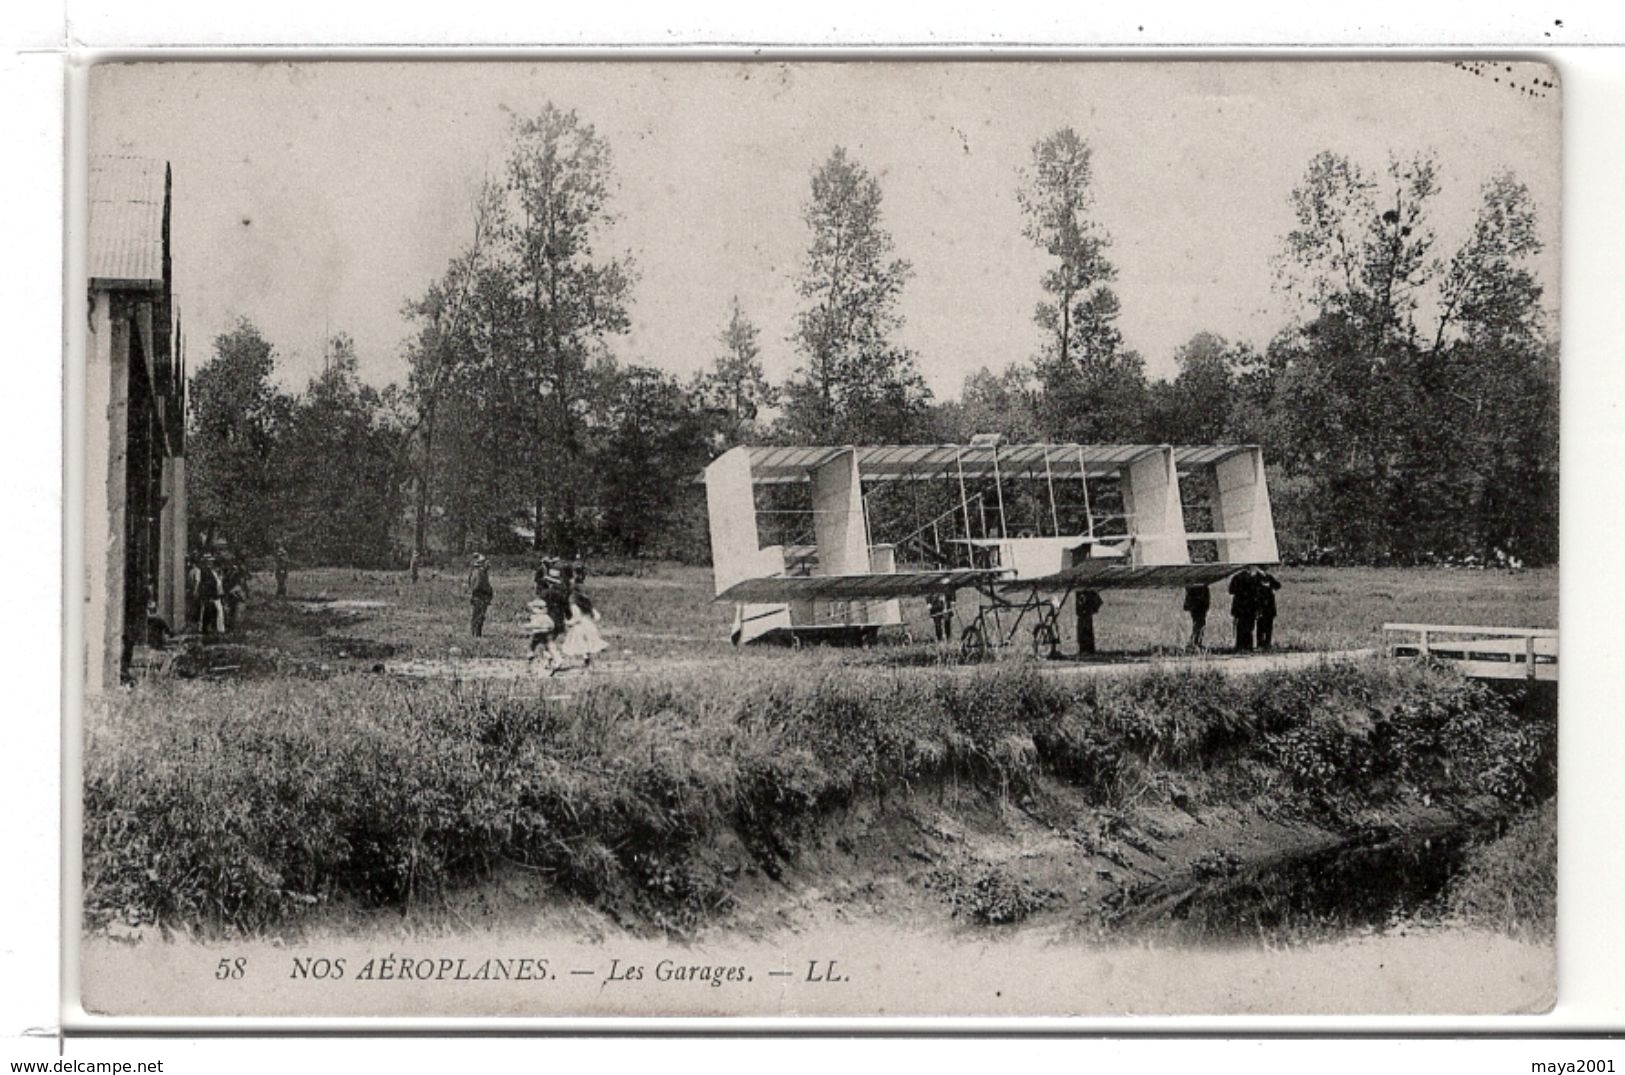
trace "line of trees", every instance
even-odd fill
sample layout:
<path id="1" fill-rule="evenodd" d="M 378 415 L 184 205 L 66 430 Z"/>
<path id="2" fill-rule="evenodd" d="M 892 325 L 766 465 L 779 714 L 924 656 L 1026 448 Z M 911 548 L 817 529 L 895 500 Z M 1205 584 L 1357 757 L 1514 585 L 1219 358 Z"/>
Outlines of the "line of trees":
<path id="1" fill-rule="evenodd" d="M 800 364 L 782 385 L 765 376 L 758 329 L 736 298 L 722 313 L 712 363 L 690 379 L 617 357 L 639 275 L 632 253 L 604 251 L 615 185 L 610 146 L 578 113 L 552 107 L 514 122 L 505 170 L 478 193 L 470 243 L 403 313 L 412 326 L 407 384 L 379 392 L 360 384 L 349 340 L 333 340 L 324 373 L 295 398 L 271 388 L 271 348 L 247 322 L 216 340 L 216 358 L 193 376 L 194 513 L 204 537 L 221 531 L 248 545 L 286 541 L 305 557 L 349 563 L 378 562 L 437 545 L 461 552 L 514 546 L 704 560 L 704 499 L 688 479 L 732 444 L 954 442 L 985 431 L 1020 440 L 1177 443 L 1256 442 L 1265 445 L 1284 550 L 1295 558 L 1342 562 L 1413 562 L 1509 554 L 1534 563 L 1556 559 L 1557 348 L 1529 262 L 1541 250 L 1529 190 L 1509 173 L 1486 183 L 1470 233 L 1450 247 L 1434 231 L 1439 166 L 1429 155 L 1395 160 L 1379 175 L 1330 150 L 1316 156 L 1289 197 L 1296 221 L 1275 262 L 1278 287 L 1297 301 L 1296 315 L 1262 351 L 1203 331 L 1177 350 L 1173 378 L 1153 381 L 1121 335 L 1110 238 L 1097 218 L 1091 146 L 1070 127 L 1039 140 L 1016 180 L 1024 237 L 1046 256 L 1033 315 L 1040 341 L 1033 353 L 968 377 L 957 400 L 934 401 L 913 352 L 899 342 L 901 294 L 915 273 L 885 226 L 881 182 L 841 146 L 813 171 L 802 218 L 809 239 L 795 282 L 802 306 L 788 335 Z"/>

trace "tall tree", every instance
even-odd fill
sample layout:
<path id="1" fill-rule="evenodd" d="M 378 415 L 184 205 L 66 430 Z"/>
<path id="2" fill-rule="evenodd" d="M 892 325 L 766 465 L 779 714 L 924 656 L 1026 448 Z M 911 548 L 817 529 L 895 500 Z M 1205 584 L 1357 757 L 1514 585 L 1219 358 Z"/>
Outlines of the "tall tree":
<path id="1" fill-rule="evenodd" d="M 784 423 L 790 436 L 806 440 L 871 442 L 909 439 L 920 430 L 929 395 L 912 353 L 893 339 L 904 321 L 897 307 L 902 288 L 913 273 L 908 261 L 893 256 L 893 239 L 881 222 L 881 191 L 878 181 L 839 146 L 812 175 L 811 194 L 802 215 L 813 236 L 796 287 L 805 304 L 792 339 L 804 362 L 785 390 Z"/>
<path id="2" fill-rule="evenodd" d="M 1308 484 L 1305 511 L 1338 557 L 1415 559 L 1480 554 L 1512 543 L 1532 559 L 1539 541 L 1514 522 L 1550 503 L 1555 519 L 1555 433 L 1546 449 L 1544 415 L 1555 412 L 1548 389 L 1555 383 L 1539 328 L 1539 292 L 1526 261 L 1539 247 L 1527 190 L 1509 175 L 1487 183 L 1473 230 L 1447 264 L 1441 261 L 1428 209 L 1439 188 L 1436 167 L 1428 156 L 1392 160 L 1380 181 L 1341 155 L 1317 154 L 1291 199 L 1298 225 L 1287 235 L 1279 268 L 1282 287 L 1306 298 L 1310 315 L 1293 339 L 1274 351 L 1274 418 L 1284 459 Z M 1416 322 L 1433 322 L 1427 336 Z"/>
<path id="3" fill-rule="evenodd" d="M 704 412 L 673 376 L 650 366 L 631 365 L 614 370 L 606 384 L 600 439 L 596 453 L 602 509 L 602 543 L 632 557 L 653 554 L 686 557 L 703 547 L 704 522 L 687 508 L 699 507 L 690 479 L 707 463 Z"/>
<path id="4" fill-rule="evenodd" d="M 602 257 L 595 248 L 605 228 L 615 219 L 608 206 L 614 182 L 609 144 L 573 110 L 560 110 L 550 103 L 535 118 L 514 120 L 506 183 L 508 197 L 503 209 L 504 263 L 524 329 L 516 379 L 528 406 L 522 422 L 535 513 L 536 545 L 569 552 L 582 540 L 579 489 L 587 483 L 584 414 L 591 404 L 586 392 L 592 362 L 608 355 L 608 340 L 630 329 L 628 307 L 634 274 L 630 256 Z"/>
<path id="5" fill-rule="evenodd" d="M 1114 356 L 1121 348 L 1121 338 L 1115 324 L 1120 306 L 1110 284 L 1117 273 L 1105 254 L 1111 241 L 1095 219 L 1091 146 L 1071 128 L 1066 126 L 1033 145 L 1030 166 L 1021 170 L 1017 199 L 1025 218 L 1023 235 L 1056 261 L 1042 277 L 1042 288 L 1049 297 L 1036 306 L 1035 322 L 1050 335 L 1046 358 L 1064 365 L 1076 364 L 1086 367 Z"/>
<path id="6" fill-rule="evenodd" d="M 1541 249 L 1533 201 L 1526 187 L 1508 172 L 1486 181 L 1472 231 L 1448 264 L 1441 286 L 1441 312 L 1431 354 L 1431 382 L 1439 428 L 1448 435 L 1460 475 L 1449 508 L 1472 523 L 1472 552 L 1489 560 L 1497 549 L 1530 560 L 1552 560 L 1557 554 L 1558 371 L 1556 343 L 1545 328 L 1540 289 L 1528 262 Z"/>
<path id="7" fill-rule="evenodd" d="M 713 450 L 718 452 L 748 440 L 757 432 L 761 412 L 776 405 L 778 393 L 767 377 L 760 356 L 759 331 L 746 315 L 736 295 L 732 302 L 728 324 L 716 338 L 722 349 L 710 368 L 697 377 L 692 388 L 699 404 L 711 419 Z"/>
<path id="8" fill-rule="evenodd" d="M 1412 318 L 1419 296 L 1437 276 L 1440 264 L 1430 255 L 1436 238 L 1428 218 L 1429 205 L 1438 191 L 1437 164 L 1430 155 L 1390 159 L 1385 186 L 1350 159 L 1325 150 L 1312 159 L 1303 181 L 1290 194 L 1297 225 L 1286 237 L 1284 256 L 1276 267 L 1285 290 L 1302 295 L 1317 313 L 1347 316 L 1362 326 L 1369 340 L 1368 355 L 1380 363 L 1385 344 L 1411 342 L 1416 332 Z"/>
<path id="9" fill-rule="evenodd" d="M 354 342 L 342 332 L 327 342 L 322 374 L 312 379 L 293 409 L 277 448 L 277 468 L 285 482 L 283 529 L 288 541 L 307 562 L 378 567 L 393 561 L 395 533 L 403 505 L 402 486 L 409 473 L 398 466 L 405 430 L 397 425 L 382 393 L 361 381 Z"/>
<path id="10" fill-rule="evenodd" d="M 1142 359 L 1125 349 L 1117 323 L 1121 304 L 1111 284 L 1117 274 L 1106 253 L 1111 240 L 1095 218 L 1091 146 L 1073 129 L 1067 126 L 1036 142 L 1029 165 L 1021 170 L 1017 198 L 1025 218 L 1023 235 L 1054 260 L 1040 281 L 1046 297 L 1037 304 L 1033 319 L 1046 336 L 1034 367 L 1042 389 L 1037 412 L 1047 436 L 1081 440 L 1137 438 L 1143 425 L 1147 390 Z"/>
<path id="11" fill-rule="evenodd" d="M 442 401 L 479 357 L 475 347 L 477 294 L 483 280 L 489 287 L 492 269 L 487 256 L 499 215 L 501 190 L 486 181 L 475 198 L 473 234 L 470 248 L 452 260 L 442 278 L 434 283 L 422 297 L 407 303 L 402 313 L 419 327 L 416 337 L 406 346 L 410 370 L 406 396 L 417 414 L 402 442 L 402 450 L 411 456 L 414 516 L 413 546 L 420 557 L 428 552 L 428 523 L 435 505 L 436 447 L 435 439 Z"/>
<path id="12" fill-rule="evenodd" d="M 278 439 L 285 431 L 292 401 L 272 384 L 274 348 L 245 317 L 230 331 L 215 337 L 213 359 L 193 373 L 189 385 L 190 413 L 188 476 L 190 514 L 196 538 L 207 546 L 223 536 L 237 548 L 257 554 L 273 549 L 282 523 L 276 507 L 282 488 L 273 462 Z"/>

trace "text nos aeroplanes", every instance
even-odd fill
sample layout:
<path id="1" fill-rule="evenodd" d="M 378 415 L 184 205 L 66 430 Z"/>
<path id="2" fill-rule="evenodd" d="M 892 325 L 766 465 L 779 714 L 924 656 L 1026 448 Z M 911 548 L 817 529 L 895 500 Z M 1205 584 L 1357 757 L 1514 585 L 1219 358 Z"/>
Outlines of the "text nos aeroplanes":
<path id="1" fill-rule="evenodd" d="M 1035 651 L 1052 652 L 1058 639 L 1057 620 L 1067 600 L 1082 591 L 1211 585 L 1247 567 L 1279 562 L 1261 449 L 1255 446 L 1008 444 L 994 434 L 960 445 L 736 447 L 716 458 L 700 476 L 706 486 L 716 599 L 736 604 L 733 641 L 865 641 L 903 621 L 900 599 L 976 590 L 981 598 L 974 615 L 963 615 L 962 646 L 970 654 L 1014 642 L 1025 624 Z M 871 525 L 874 499 L 889 489 L 892 522 L 900 504 L 915 506 L 914 525 L 890 540 L 875 541 Z M 801 486 L 799 507 L 759 508 L 759 489 Z M 786 516 L 801 531 L 790 541 L 762 546 L 761 521 L 783 534 Z M 763 495 L 777 505 L 796 501 L 793 488 Z"/>

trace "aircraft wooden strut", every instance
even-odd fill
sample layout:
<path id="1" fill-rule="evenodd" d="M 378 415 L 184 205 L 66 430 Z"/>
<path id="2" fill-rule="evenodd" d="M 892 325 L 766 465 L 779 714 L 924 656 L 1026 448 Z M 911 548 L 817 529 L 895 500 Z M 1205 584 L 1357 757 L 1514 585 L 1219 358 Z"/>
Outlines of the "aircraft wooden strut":
<path id="1" fill-rule="evenodd" d="M 1011 642 L 1030 613 L 1034 647 L 1054 646 L 1058 613 L 1075 591 L 1186 586 L 1218 582 L 1250 565 L 1279 562 L 1261 451 L 1257 446 L 1006 444 L 997 436 L 981 436 L 964 445 L 737 447 L 716 458 L 705 470 L 716 599 L 736 604 L 734 642 L 831 637 L 865 639 L 902 622 L 900 599 L 976 589 L 984 601 L 963 632 L 967 652 Z M 897 541 L 873 541 L 868 497 L 878 486 L 933 482 L 942 509 Z M 811 543 L 761 545 L 756 494 L 760 487 L 809 485 L 811 517 Z M 1031 517 L 1013 523 L 1006 510 L 1006 487 L 1025 482 Z M 1187 509 L 1194 506 L 1212 529 L 1188 530 Z M 1195 506 L 1182 499 L 1182 481 L 1202 489 Z M 899 551 L 924 565 L 899 569 Z M 1102 510 L 1101 495 L 1100 487 L 1121 511 Z M 1202 562 L 1193 562 L 1192 545 L 1204 546 Z"/>

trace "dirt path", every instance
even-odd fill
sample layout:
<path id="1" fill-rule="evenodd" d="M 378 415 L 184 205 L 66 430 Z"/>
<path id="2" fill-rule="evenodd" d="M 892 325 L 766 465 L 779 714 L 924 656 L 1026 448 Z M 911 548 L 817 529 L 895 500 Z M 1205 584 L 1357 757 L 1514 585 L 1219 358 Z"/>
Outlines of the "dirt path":
<path id="1" fill-rule="evenodd" d="M 410 678 L 453 678 L 502 681 L 550 681 L 556 683 L 577 683 L 606 676 L 648 675 L 676 671 L 689 671 L 727 662 L 727 658 L 693 658 L 613 659 L 595 664 L 591 671 L 575 668 L 550 676 L 523 658 L 481 657 L 429 658 L 384 662 L 383 672 Z M 1043 673 L 1059 676 L 1127 676 L 1180 670 L 1216 671 L 1226 675 L 1244 675 L 1314 667 L 1327 662 L 1360 661 L 1377 655 L 1374 648 L 1319 652 L 1286 652 L 1248 655 L 1220 654 L 1092 661 L 1060 660 L 1043 662 L 1037 666 Z M 948 674 L 967 675 L 983 665 L 941 665 Z"/>
<path id="2" fill-rule="evenodd" d="M 1373 648 L 1318 652 L 1286 652 L 1248 655 L 1218 654 L 1108 662 L 1059 661 L 1046 663 L 1043 668 L 1046 672 L 1059 675 L 1113 675 L 1142 674 L 1149 671 L 1194 670 L 1215 671 L 1228 675 L 1244 675 L 1315 667 L 1322 663 L 1364 660 L 1377 655 L 1379 651 Z"/>

